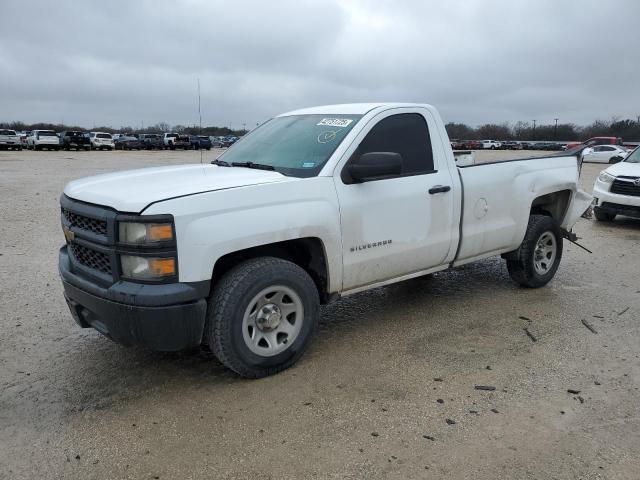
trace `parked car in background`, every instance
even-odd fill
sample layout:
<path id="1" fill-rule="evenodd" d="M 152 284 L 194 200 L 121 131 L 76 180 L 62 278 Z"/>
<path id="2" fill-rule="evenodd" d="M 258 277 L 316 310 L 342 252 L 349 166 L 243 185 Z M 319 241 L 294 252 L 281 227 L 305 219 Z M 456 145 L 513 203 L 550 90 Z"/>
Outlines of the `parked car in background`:
<path id="1" fill-rule="evenodd" d="M 139 150 L 143 148 L 140 140 L 137 136 L 133 135 L 122 135 L 116 139 L 114 143 L 116 150 L 130 150 L 134 149 Z"/>
<path id="2" fill-rule="evenodd" d="M 463 141 L 458 139 L 450 139 L 450 144 L 452 149 L 455 150 L 459 150 L 463 148 Z"/>
<path id="3" fill-rule="evenodd" d="M 89 136 L 91 148 L 97 150 L 114 150 L 115 146 L 114 141 L 111 134 L 103 132 L 90 132 Z"/>
<path id="4" fill-rule="evenodd" d="M 587 148 L 582 153 L 583 162 L 594 163 L 604 163 L 611 164 L 619 162 L 628 156 L 629 152 L 625 148 L 614 145 L 599 145 Z"/>
<path id="5" fill-rule="evenodd" d="M 593 193 L 594 199 L 594 215 L 598 221 L 612 221 L 618 215 L 640 218 L 640 148 L 636 148 L 620 162 L 613 165 L 601 172 L 594 185 Z"/>
<path id="6" fill-rule="evenodd" d="M 567 150 L 572 149 L 581 145 L 587 146 L 604 145 L 616 145 L 623 146 L 623 141 L 621 137 L 593 137 L 583 142 L 576 142 L 567 144 Z"/>
<path id="7" fill-rule="evenodd" d="M 176 133 L 164 133 L 163 136 L 163 146 L 166 148 L 172 148 L 174 145 L 175 140 L 178 136 L 178 134 Z"/>
<path id="8" fill-rule="evenodd" d="M 192 148 L 190 137 L 191 136 L 187 135 L 180 134 L 172 139 L 172 144 L 168 147 L 171 149 L 182 149 L 186 150 Z"/>
<path id="9" fill-rule="evenodd" d="M 140 134 L 139 138 L 142 148 L 149 150 L 154 149 L 160 149 L 164 148 L 163 137 L 159 134 Z"/>
<path id="10" fill-rule="evenodd" d="M 190 142 L 191 148 L 196 149 L 203 149 L 210 150 L 212 146 L 212 143 L 208 136 L 196 135 L 192 135 L 190 138 Z"/>
<path id="11" fill-rule="evenodd" d="M 62 149 L 66 150 L 75 149 L 79 151 L 81 149 L 90 150 L 91 145 L 89 137 L 83 132 L 78 130 L 68 130 L 60 133 L 59 144 Z"/>
<path id="12" fill-rule="evenodd" d="M 481 143 L 481 148 L 484 149 L 501 149 L 502 147 L 502 143 L 498 141 L 494 140 L 483 140 L 479 143 Z"/>
<path id="13" fill-rule="evenodd" d="M 475 150 L 482 149 L 482 145 L 481 141 L 477 140 L 464 140 L 463 143 L 462 148 L 464 149 Z"/>
<path id="14" fill-rule="evenodd" d="M 209 138 L 212 144 L 212 147 L 217 148 L 223 147 L 223 143 L 220 137 L 214 136 L 210 136 Z"/>
<path id="15" fill-rule="evenodd" d="M 225 136 L 227 137 L 222 137 L 222 146 L 225 147 L 229 147 L 235 143 L 238 139 L 238 137 L 232 136 Z"/>
<path id="16" fill-rule="evenodd" d="M 523 147 L 521 143 L 517 141 L 504 141 L 506 142 L 502 142 L 502 148 L 508 150 L 519 150 L 523 149 Z"/>
<path id="17" fill-rule="evenodd" d="M 0 149 L 22 150 L 22 144 L 20 138 L 14 130 L 6 129 L 0 129 Z"/>
<path id="18" fill-rule="evenodd" d="M 537 142 L 533 145 L 533 149 L 540 150 L 554 151 L 558 151 L 562 149 L 562 144 L 555 142 L 551 142 L 543 141 L 541 142 Z"/>
<path id="19" fill-rule="evenodd" d="M 19 137 L 23 148 L 27 148 L 27 139 L 31 132 L 26 132 L 22 131 L 24 132 L 17 132 L 17 134 Z"/>
<path id="20" fill-rule="evenodd" d="M 52 130 L 33 130 L 27 138 L 27 149 L 39 150 L 43 149 L 56 150 L 60 149 L 60 139 L 57 133 Z"/>

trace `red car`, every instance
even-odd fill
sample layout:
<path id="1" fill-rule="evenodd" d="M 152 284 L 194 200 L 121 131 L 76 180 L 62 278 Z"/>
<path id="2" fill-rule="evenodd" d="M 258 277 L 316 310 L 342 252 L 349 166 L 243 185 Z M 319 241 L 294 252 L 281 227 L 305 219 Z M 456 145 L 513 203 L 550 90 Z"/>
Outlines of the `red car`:
<path id="1" fill-rule="evenodd" d="M 623 145 L 622 138 L 620 137 L 593 137 L 583 142 L 576 142 L 567 144 L 566 150 L 568 150 L 582 145 L 586 146 L 605 145 Z"/>

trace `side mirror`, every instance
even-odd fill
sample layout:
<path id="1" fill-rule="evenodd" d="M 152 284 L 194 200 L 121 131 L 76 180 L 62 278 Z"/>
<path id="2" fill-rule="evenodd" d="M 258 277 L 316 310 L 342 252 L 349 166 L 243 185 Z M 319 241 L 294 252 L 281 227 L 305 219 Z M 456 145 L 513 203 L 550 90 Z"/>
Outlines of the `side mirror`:
<path id="1" fill-rule="evenodd" d="M 399 153 L 389 152 L 370 152 L 362 155 L 354 162 L 349 165 L 348 172 L 352 180 L 350 183 L 358 183 L 385 178 L 385 177 L 402 174 L 402 157 Z"/>
<path id="2" fill-rule="evenodd" d="M 617 163 L 621 162 L 623 159 L 624 158 L 620 156 L 616 156 L 610 159 L 610 163 L 614 164 Z"/>

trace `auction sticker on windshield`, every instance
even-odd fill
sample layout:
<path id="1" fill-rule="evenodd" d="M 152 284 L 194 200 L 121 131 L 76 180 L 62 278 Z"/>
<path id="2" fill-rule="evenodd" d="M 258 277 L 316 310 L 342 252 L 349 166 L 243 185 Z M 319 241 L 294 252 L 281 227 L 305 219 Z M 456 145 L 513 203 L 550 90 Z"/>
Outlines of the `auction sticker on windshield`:
<path id="1" fill-rule="evenodd" d="M 346 127 L 350 125 L 353 121 L 352 119 L 328 118 L 324 118 L 316 125 L 319 126 L 327 126 L 342 127 Z"/>

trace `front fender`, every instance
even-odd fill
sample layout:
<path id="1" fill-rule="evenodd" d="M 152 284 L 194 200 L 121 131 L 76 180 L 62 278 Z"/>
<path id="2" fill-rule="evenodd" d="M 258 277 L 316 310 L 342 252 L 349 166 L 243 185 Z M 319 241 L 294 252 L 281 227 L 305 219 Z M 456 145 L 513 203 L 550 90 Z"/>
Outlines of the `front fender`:
<path id="1" fill-rule="evenodd" d="M 247 186 L 209 192 L 159 202 L 145 210 L 145 214 L 169 213 L 174 215 L 178 248 L 179 281 L 190 282 L 210 279 L 217 260 L 223 256 L 240 250 L 283 241 L 311 237 L 320 239 L 325 249 L 327 261 L 329 292 L 340 291 L 342 284 L 342 250 L 339 209 L 332 179 L 328 177 L 315 177 L 284 182 Z"/>

